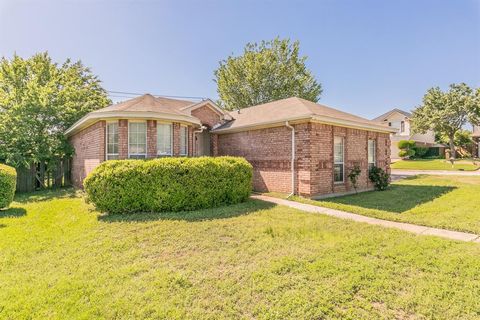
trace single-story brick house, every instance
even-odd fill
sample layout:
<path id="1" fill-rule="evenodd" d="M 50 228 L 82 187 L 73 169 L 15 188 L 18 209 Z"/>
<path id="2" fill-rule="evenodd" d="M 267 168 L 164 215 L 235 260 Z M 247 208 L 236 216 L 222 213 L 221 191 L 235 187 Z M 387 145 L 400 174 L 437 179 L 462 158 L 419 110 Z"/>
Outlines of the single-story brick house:
<path id="1" fill-rule="evenodd" d="M 147 94 L 142 96 L 89 113 L 67 130 L 66 134 L 75 151 L 72 163 L 72 180 L 75 186 L 81 187 L 83 180 L 92 169 L 103 161 L 115 159 L 140 158 L 152 158 L 166 156 L 213 156 L 228 155 L 245 157 L 254 167 L 254 189 L 260 191 L 270 191 L 300 194 L 306 196 L 317 196 L 348 192 L 353 189 L 346 175 L 357 164 L 362 171 L 359 181 L 359 189 L 371 189 L 372 185 L 368 180 L 368 168 L 375 165 L 390 172 L 390 134 L 397 130 L 360 117 L 295 97 L 276 101 L 231 112 L 225 111 L 209 99 L 198 103 L 183 100 L 160 98 Z"/>

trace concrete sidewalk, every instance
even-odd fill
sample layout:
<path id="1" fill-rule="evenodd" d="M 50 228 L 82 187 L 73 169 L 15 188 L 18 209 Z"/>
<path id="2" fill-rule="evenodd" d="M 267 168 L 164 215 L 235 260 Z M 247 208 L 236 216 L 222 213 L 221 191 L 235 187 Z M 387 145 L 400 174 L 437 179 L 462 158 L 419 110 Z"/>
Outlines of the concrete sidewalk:
<path id="1" fill-rule="evenodd" d="M 391 175 L 394 176 L 411 176 L 423 174 L 430 175 L 446 175 L 469 176 L 479 176 L 480 178 L 480 170 L 472 171 L 458 171 L 436 170 L 413 170 L 395 169 L 391 169 Z"/>
<path id="2" fill-rule="evenodd" d="M 299 203 L 298 202 L 261 195 L 253 195 L 251 198 L 286 206 L 308 212 L 322 214 L 338 218 L 351 220 L 385 227 L 398 229 L 420 235 L 430 235 L 460 241 L 480 243 L 480 235 L 473 234 L 429 227 L 406 223 L 384 220 L 333 209 L 307 204 Z"/>

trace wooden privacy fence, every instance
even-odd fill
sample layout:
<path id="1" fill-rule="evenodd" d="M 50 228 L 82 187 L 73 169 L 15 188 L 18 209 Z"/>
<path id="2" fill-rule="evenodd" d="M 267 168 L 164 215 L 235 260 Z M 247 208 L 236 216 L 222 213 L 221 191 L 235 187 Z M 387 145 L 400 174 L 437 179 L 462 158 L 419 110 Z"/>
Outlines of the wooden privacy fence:
<path id="1" fill-rule="evenodd" d="M 71 185 L 71 159 L 63 159 L 48 163 L 48 162 L 33 163 L 28 167 L 24 167 L 16 168 L 17 172 L 17 192 L 31 192 L 37 190 L 51 188 L 58 188 Z"/>

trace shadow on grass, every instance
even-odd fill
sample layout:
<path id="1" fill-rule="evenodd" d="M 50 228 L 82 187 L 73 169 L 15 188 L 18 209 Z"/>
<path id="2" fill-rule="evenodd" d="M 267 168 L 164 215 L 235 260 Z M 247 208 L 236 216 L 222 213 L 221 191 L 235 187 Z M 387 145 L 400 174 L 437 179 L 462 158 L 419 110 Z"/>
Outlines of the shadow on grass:
<path id="1" fill-rule="evenodd" d="M 10 208 L 5 210 L 0 210 L 0 218 L 6 218 L 17 217 L 21 217 L 26 215 L 26 211 L 24 208 L 16 207 L 12 207 Z"/>
<path id="2" fill-rule="evenodd" d="M 390 212 L 401 213 L 409 210 L 417 206 L 432 201 L 457 188 L 452 186 L 409 185 L 392 185 L 385 191 L 375 191 L 340 197 L 321 200 L 326 202 L 349 205 L 365 208 L 381 210 Z"/>
<path id="3" fill-rule="evenodd" d="M 271 208 L 275 206 L 274 204 L 258 200 L 250 200 L 250 199 L 245 202 L 233 205 L 214 208 L 191 211 L 170 212 L 150 213 L 120 214 L 107 214 L 99 216 L 98 220 L 111 223 L 120 222 L 143 222 L 159 220 L 180 220 L 193 222 L 196 221 L 223 219 L 245 215 L 253 213 L 257 211 Z"/>
<path id="4" fill-rule="evenodd" d="M 57 199 L 64 198 L 74 198 L 78 196 L 76 189 L 72 188 L 61 188 L 59 189 L 53 189 L 37 191 L 26 193 L 17 193 L 15 196 L 15 201 L 19 203 L 37 202 Z"/>

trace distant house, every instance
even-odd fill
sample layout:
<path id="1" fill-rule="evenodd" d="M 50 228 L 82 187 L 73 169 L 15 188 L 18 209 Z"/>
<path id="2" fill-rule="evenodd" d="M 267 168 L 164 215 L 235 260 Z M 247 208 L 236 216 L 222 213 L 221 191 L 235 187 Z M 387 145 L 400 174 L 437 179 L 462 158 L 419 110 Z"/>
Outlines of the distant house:
<path id="1" fill-rule="evenodd" d="M 473 130 L 472 137 L 475 143 L 474 154 L 476 157 L 480 158 L 480 126 L 473 126 Z"/>
<path id="2" fill-rule="evenodd" d="M 391 134 L 391 159 L 398 159 L 399 150 L 397 145 L 400 140 L 414 140 L 418 146 L 430 147 L 439 146 L 435 144 L 435 135 L 433 131 L 429 131 L 424 134 L 412 133 L 410 121 L 412 114 L 408 112 L 395 108 L 373 119 L 374 122 L 397 129 L 397 132 Z"/>
<path id="3" fill-rule="evenodd" d="M 221 109 L 209 99 L 198 103 L 188 101 L 160 98 L 147 94 L 142 96 L 89 113 L 67 130 L 66 134 L 75 151 L 72 163 L 72 180 L 76 186 L 81 187 L 83 180 L 92 169 L 103 161 L 119 159 L 139 159 L 174 156 L 215 156 L 228 155 L 244 157 L 252 164 L 254 171 L 253 188 L 258 191 L 271 191 L 300 194 L 310 196 L 350 192 L 354 189 L 347 176 L 353 167 L 358 166 L 363 170 L 357 184 L 360 189 L 372 189 L 373 185 L 368 178 L 368 169 L 374 165 L 390 172 L 390 133 L 396 130 L 363 118 L 325 106 L 294 97 L 230 112 Z"/>

